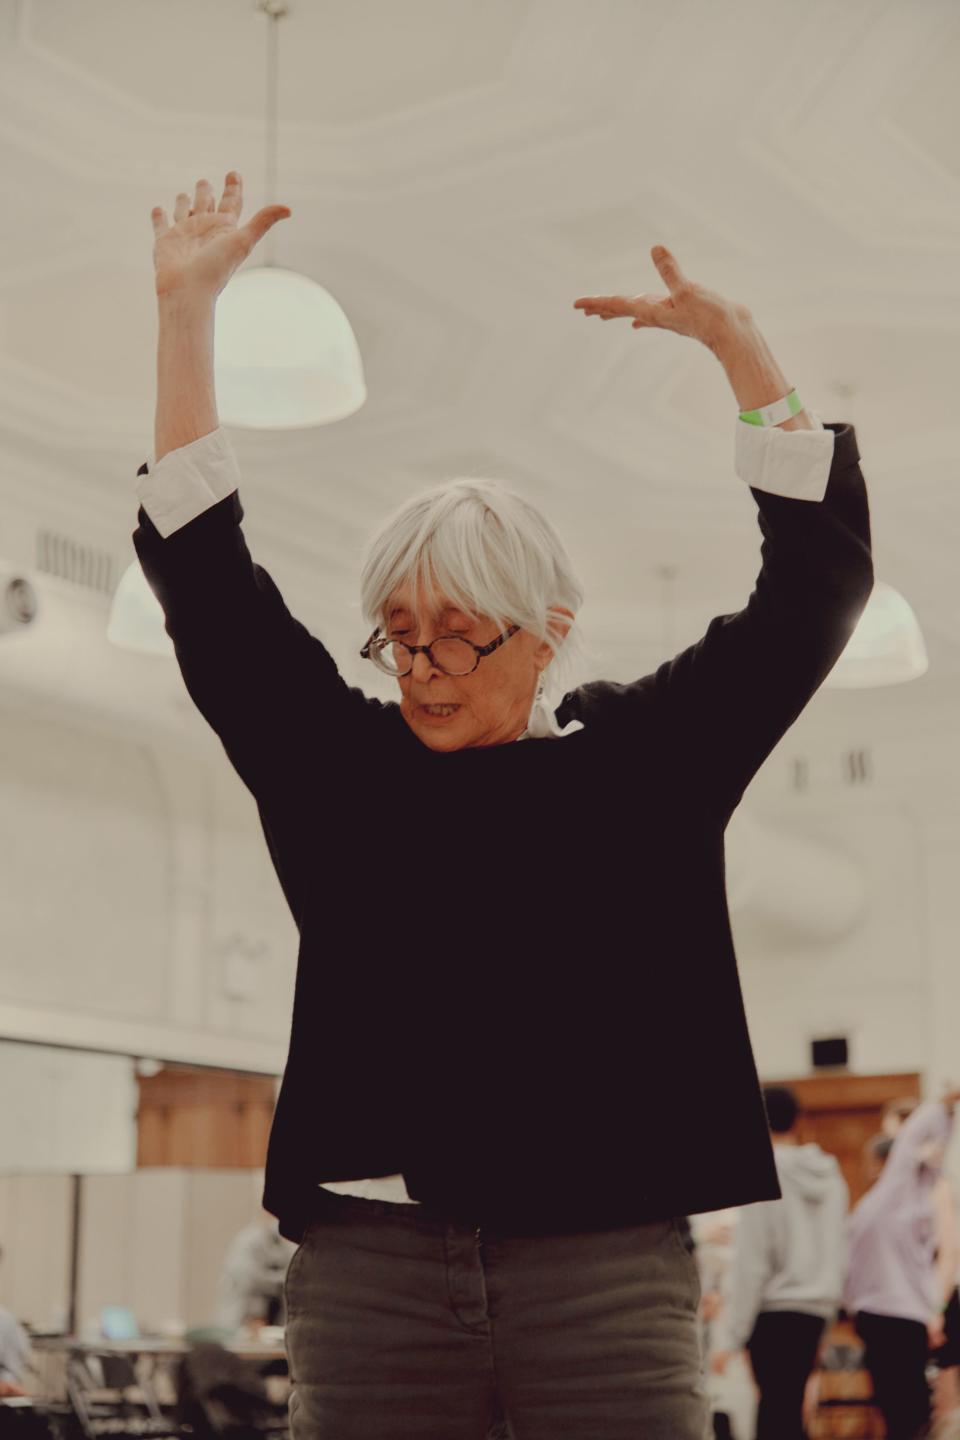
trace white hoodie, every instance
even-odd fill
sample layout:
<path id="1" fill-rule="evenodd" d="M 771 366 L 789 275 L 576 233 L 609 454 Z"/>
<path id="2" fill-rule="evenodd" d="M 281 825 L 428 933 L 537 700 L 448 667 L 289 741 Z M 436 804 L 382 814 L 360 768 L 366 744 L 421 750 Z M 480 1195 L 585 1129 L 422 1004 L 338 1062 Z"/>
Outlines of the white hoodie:
<path id="1" fill-rule="evenodd" d="M 742 1207 L 739 1212 L 733 1261 L 728 1282 L 727 1307 L 731 1350 L 744 1348 L 760 1311 L 792 1311 L 834 1320 L 841 1301 L 847 1261 L 846 1220 L 850 1195 L 836 1158 L 812 1143 L 797 1146 L 774 1142 L 774 1154 L 783 1198 Z"/>

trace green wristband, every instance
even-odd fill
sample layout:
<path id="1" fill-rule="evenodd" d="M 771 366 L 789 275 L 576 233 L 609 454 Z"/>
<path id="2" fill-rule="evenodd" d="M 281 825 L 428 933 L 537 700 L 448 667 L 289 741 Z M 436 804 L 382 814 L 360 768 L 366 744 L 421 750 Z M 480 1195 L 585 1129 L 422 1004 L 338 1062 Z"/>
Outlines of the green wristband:
<path id="1" fill-rule="evenodd" d="M 739 417 L 741 421 L 760 426 L 773 426 L 789 419 L 805 408 L 794 387 L 788 395 L 770 405 L 753 410 L 740 412 Z"/>

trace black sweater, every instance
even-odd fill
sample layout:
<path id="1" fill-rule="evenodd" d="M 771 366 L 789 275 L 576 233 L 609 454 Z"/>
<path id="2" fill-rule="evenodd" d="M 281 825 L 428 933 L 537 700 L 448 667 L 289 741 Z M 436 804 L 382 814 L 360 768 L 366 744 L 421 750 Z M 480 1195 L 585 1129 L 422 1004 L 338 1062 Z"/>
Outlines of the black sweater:
<path id="1" fill-rule="evenodd" d="M 744 610 L 714 619 L 701 640 L 632 684 L 595 681 L 571 690 L 556 709 L 560 725 L 579 717 L 585 728 L 564 737 L 436 753 L 417 740 L 398 709 L 345 684 L 324 645 L 289 614 L 270 575 L 248 555 L 237 491 L 163 540 L 141 506 L 133 540 L 146 576 L 163 609 L 186 687 L 256 801 L 273 865 L 301 935 L 289 1051 L 268 1148 L 264 1200 L 288 1239 L 300 1240 L 321 1182 L 402 1173 L 411 1198 L 519 1233 L 629 1225 L 781 1196 L 741 996 L 724 887 L 724 829 L 752 776 L 823 681 L 851 634 L 873 586 L 868 505 L 853 427 L 831 424 L 837 438 L 825 498 L 815 503 L 753 490 L 762 538 L 762 569 Z"/>

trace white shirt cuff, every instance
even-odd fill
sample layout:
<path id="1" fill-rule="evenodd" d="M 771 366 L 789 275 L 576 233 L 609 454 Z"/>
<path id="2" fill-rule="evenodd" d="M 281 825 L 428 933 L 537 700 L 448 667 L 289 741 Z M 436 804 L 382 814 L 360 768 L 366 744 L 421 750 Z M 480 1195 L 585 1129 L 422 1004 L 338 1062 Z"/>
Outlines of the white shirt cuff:
<path id="1" fill-rule="evenodd" d="M 212 432 L 166 454 L 156 463 L 152 454 L 147 458 L 147 474 L 138 477 L 136 492 L 142 506 L 162 537 L 166 538 L 239 488 L 240 474 L 238 463 L 222 426 Z"/>
<path id="2" fill-rule="evenodd" d="M 835 432 L 824 427 L 818 415 L 806 409 L 816 429 L 785 430 L 778 426 L 757 426 L 736 418 L 735 467 L 738 477 L 753 488 L 791 498 L 820 502 L 825 495 L 833 457 Z"/>

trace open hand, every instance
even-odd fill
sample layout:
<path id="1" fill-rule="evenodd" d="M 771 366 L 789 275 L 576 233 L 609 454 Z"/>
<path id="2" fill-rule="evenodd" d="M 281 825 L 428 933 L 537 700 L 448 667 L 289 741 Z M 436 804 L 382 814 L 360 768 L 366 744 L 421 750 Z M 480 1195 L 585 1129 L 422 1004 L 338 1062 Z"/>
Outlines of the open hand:
<path id="1" fill-rule="evenodd" d="M 226 175 L 223 194 L 218 207 L 214 209 L 214 190 L 209 181 L 202 179 L 197 182 L 192 208 L 187 192 L 178 193 L 174 210 L 174 225 L 168 225 L 166 211 L 156 206 L 151 213 L 155 237 L 154 256 L 157 296 L 185 290 L 217 296 L 265 233 L 279 220 L 292 214 L 288 206 L 276 205 L 263 206 L 241 229 L 237 227 L 242 206 L 242 179 L 238 172 L 232 171 Z"/>
<path id="2" fill-rule="evenodd" d="M 632 318 L 633 328 L 658 327 L 699 340 L 716 354 L 717 347 L 729 332 L 750 319 L 750 314 L 745 306 L 729 301 L 715 292 L 688 280 L 671 252 L 661 245 L 652 247 L 651 256 L 670 293 L 666 296 L 646 293 L 631 297 L 614 295 L 581 297 L 574 302 L 574 308 L 582 309 L 586 315 L 599 314 L 603 320 L 621 317 Z"/>

